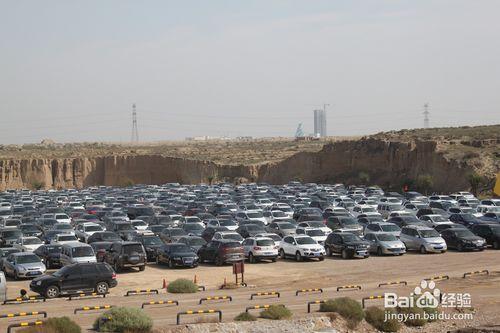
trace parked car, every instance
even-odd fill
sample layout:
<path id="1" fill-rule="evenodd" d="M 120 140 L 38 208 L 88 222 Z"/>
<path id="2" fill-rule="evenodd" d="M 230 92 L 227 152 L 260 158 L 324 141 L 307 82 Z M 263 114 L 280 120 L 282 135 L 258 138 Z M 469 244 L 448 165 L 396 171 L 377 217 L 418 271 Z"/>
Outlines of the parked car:
<path id="1" fill-rule="evenodd" d="M 431 214 L 427 215 L 424 215 L 420 216 L 420 221 L 421 219 L 424 223 L 424 224 L 431 228 L 434 228 L 439 225 L 444 224 L 449 224 L 454 223 L 449 220 L 449 219 L 437 214 Z"/>
<path id="2" fill-rule="evenodd" d="M 325 234 L 326 235 L 327 235 L 333 231 L 328 227 L 321 221 L 305 221 L 297 224 L 297 228 L 300 227 L 312 227 L 321 229 Z"/>
<path id="3" fill-rule="evenodd" d="M 327 219 L 326 224 L 332 231 L 337 232 L 347 232 L 355 234 L 362 237 L 363 231 L 363 227 L 358 223 L 357 219 L 352 217 L 340 216 L 331 216 Z"/>
<path id="4" fill-rule="evenodd" d="M 199 259 L 202 263 L 206 261 L 214 262 L 216 265 L 220 266 L 226 263 L 230 263 L 244 260 L 244 253 L 242 245 L 238 242 L 230 240 L 213 240 L 202 246 L 198 252 Z"/>
<path id="5" fill-rule="evenodd" d="M 271 238 L 261 237 L 251 237 L 244 240 L 242 245 L 244 250 L 245 258 L 247 258 L 251 264 L 261 260 L 270 260 L 275 262 L 278 256 L 278 247 Z"/>
<path id="6" fill-rule="evenodd" d="M 34 251 L 44 243 L 38 238 L 33 236 L 28 236 L 30 237 L 23 236 L 18 239 L 13 245 L 13 247 L 17 249 L 21 252 L 32 252 Z"/>
<path id="7" fill-rule="evenodd" d="M 105 231 L 101 232 L 96 232 L 88 237 L 87 242 L 88 243 L 90 244 L 94 242 L 117 242 L 122 240 L 120 236 L 113 232 L 108 231 Z"/>
<path id="8" fill-rule="evenodd" d="M 406 248 L 403 242 L 400 241 L 394 234 L 386 233 L 369 233 L 365 235 L 365 240 L 370 243 L 369 251 L 372 253 L 376 253 L 380 256 L 385 254 L 396 255 L 402 255 L 406 252 Z"/>
<path id="9" fill-rule="evenodd" d="M 22 233 L 20 230 L 14 229 L 3 229 L 1 230 L 0 231 L 0 246 L 3 247 L 12 246 L 16 242 L 19 237 L 22 237 Z"/>
<path id="10" fill-rule="evenodd" d="M 488 245 L 491 245 L 495 249 L 500 249 L 500 225 L 496 224 L 476 224 L 470 229 L 474 234 L 485 239 Z"/>
<path id="11" fill-rule="evenodd" d="M 293 257 L 297 261 L 301 261 L 307 258 L 316 258 L 323 262 L 325 254 L 325 249 L 312 238 L 308 236 L 304 235 L 293 235 L 284 237 L 280 244 L 279 256 L 283 259 L 287 257 Z"/>
<path id="12" fill-rule="evenodd" d="M 125 268 L 131 268 L 135 267 L 139 268 L 139 271 L 144 271 L 146 267 L 147 260 L 147 256 L 145 250 L 143 246 L 140 242 L 128 241 L 121 242 L 114 242 L 111 246 L 109 250 L 106 254 L 104 260 L 114 268 L 115 272 L 119 272 Z"/>
<path id="13" fill-rule="evenodd" d="M 287 222 L 282 222 L 276 221 L 278 222 L 273 222 L 268 225 L 266 229 L 269 232 L 278 234 L 282 238 L 286 236 L 292 235 L 296 233 L 296 226 L 291 223 Z"/>
<path id="14" fill-rule="evenodd" d="M 396 224 L 387 222 L 374 222 L 376 223 L 371 223 L 366 226 L 364 230 L 365 235 L 369 233 L 375 234 L 382 233 L 387 234 L 391 234 L 399 238 L 401 230 Z"/>
<path id="15" fill-rule="evenodd" d="M 110 249 L 113 242 L 94 242 L 89 244 L 93 249 L 95 254 L 96 260 L 98 262 L 104 262 L 104 261 L 106 254 L 109 250 Z"/>
<path id="16" fill-rule="evenodd" d="M 263 228 L 258 225 L 254 224 L 245 224 L 239 226 L 236 231 L 237 232 L 244 238 L 246 238 L 254 236 L 259 233 L 266 232 Z"/>
<path id="17" fill-rule="evenodd" d="M 327 235 L 321 229 L 313 227 L 297 227 L 296 232 L 297 235 L 306 235 L 311 237 L 312 238 L 320 244 L 324 244 L 325 239 L 326 241 Z"/>
<path id="18" fill-rule="evenodd" d="M 450 229 L 452 228 L 441 231 L 441 236 L 446 242 L 448 248 L 452 248 L 460 251 L 473 250 L 477 250 L 482 251 L 488 246 L 485 239 L 476 235 L 467 229 Z"/>
<path id="19" fill-rule="evenodd" d="M 202 225 L 202 224 L 195 222 L 191 222 L 189 223 L 184 223 L 181 228 L 185 231 L 187 235 L 192 236 L 201 236 L 205 228 Z"/>
<path id="20" fill-rule="evenodd" d="M 78 263 L 87 263 L 96 262 L 96 256 L 92 246 L 85 243 L 77 242 L 67 243 L 62 246 L 60 257 L 60 263 L 64 266 L 71 264 Z"/>
<path id="21" fill-rule="evenodd" d="M 160 247 L 157 251 L 156 262 L 158 264 L 167 264 L 169 268 L 173 268 L 178 266 L 185 267 L 197 267 L 199 258 L 197 254 L 193 249 L 185 244 L 179 243 L 170 243 Z"/>
<path id="22" fill-rule="evenodd" d="M 45 265 L 47 269 L 55 268 L 57 267 L 61 267 L 60 256 L 62 249 L 62 245 L 51 245 L 43 244 L 34 251 L 34 252 L 41 260 Z"/>
<path id="23" fill-rule="evenodd" d="M 215 240 L 227 239 L 237 241 L 241 243 L 243 242 L 244 238 L 238 233 L 234 231 L 220 231 L 215 233 L 212 239 Z"/>
<path id="24" fill-rule="evenodd" d="M 52 238 L 51 244 L 58 244 L 62 245 L 64 244 L 78 241 L 78 240 L 74 234 L 71 234 L 64 233 L 60 234 L 56 234 L 53 239 Z"/>
<path id="25" fill-rule="evenodd" d="M 164 243 L 177 243 L 180 238 L 188 235 L 184 229 L 180 228 L 166 228 L 161 231 L 161 232 L 159 236 L 161 238 Z"/>
<path id="26" fill-rule="evenodd" d="M 76 229 L 75 234 L 79 240 L 83 242 L 87 242 L 90 236 L 91 236 L 97 232 L 101 232 L 104 231 L 101 225 L 91 222 L 86 222 L 77 226 Z"/>
<path id="27" fill-rule="evenodd" d="M 95 292 L 99 294 L 104 294 L 108 293 L 109 289 L 116 287 L 118 283 L 116 279 L 116 275 L 112 268 L 107 263 L 79 263 L 66 266 L 50 275 L 44 275 L 34 279 L 30 284 L 30 289 L 35 292 L 48 298 L 56 298 L 64 294 L 75 294 L 81 292 Z"/>
<path id="28" fill-rule="evenodd" d="M 147 260 L 150 261 L 156 261 L 157 250 L 165 244 L 159 237 L 153 234 L 145 234 L 143 235 L 137 235 L 135 239 L 133 240 L 140 242 L 143 246 L 145 249 L 147 256 Z"/>
<path id="29" fill-rule="evenodd" d="M 6 275 L 12 277 L 17 280 L 21 278 L 32 278 L 43 274 L 46 270 L 46 266 L 42 263 L 40 258 L 36 255 L 32 253 L 28 252 L 16 252 L 18 253 L 13 253 L 7 256 L 3 266 L 3 269 Z"/>
<path id="30" fill-rule="evenodd" d="M 203 238 L 195 236 L 186 236 L 179 239 L 178 243 L 186 244 L 187 245 L 193 249 L 195 253 L 198 253 L 199 249 L 204 245 L 207 243 Z"/>
<path id="31" fill-rule="evenodd" d="M 370 243 L 361 239 L 358 235 L 348 232 L 334 232 L 329 234 L 326 240 L 324 245 L 327 257 L 336 254 L 341 254 L 343 259 L 362 258 L 368 258 L 370 254 L 369 251 Z"/>
<path id="32" fill-rule="evenodd" d="M 42 235 L 42 231 L 39 229 L 37 225 L 33 224 L 25 223 L 27 224 L 21 224 L 19 227 L 19 231 L 20 229 L 24 237 L 25 236 L 30 236 L 39 237 Z"/>
<path id="33" fill-rule="evenodd" d="M 408 226 L 402 228 L 400 237 L 401 241 L 406 245 L 407 250 L 415 250 L 419 251 L 423 254 L 430 252 L 437 253 L 442 253 L 446 252 L 447 248 L 445 240 L 441 237 L 437 231 L 431 228 L 420 226 Z"/>

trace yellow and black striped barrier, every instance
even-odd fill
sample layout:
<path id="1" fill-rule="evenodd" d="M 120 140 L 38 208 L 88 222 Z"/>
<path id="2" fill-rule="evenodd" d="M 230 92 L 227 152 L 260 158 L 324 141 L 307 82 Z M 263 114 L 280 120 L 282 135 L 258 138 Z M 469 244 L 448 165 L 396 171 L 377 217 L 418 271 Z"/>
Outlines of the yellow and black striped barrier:
<path id="1" fill-rule="evenodd" d="M 478 271 L 475 271 L 467 272 L 463 274 L 463 278 L 467 278 L 465 277 L 475 275 L 482 274 L 488 275 L 490 274 L 489 270 L 482 270 Z"/>
<path id="2" fill-rule="evenodd" d="M 146 302 L 142 303 L 141 307 L 143 310 L 145 306 L 152 305 L 169 305 L 174 304 L 178 306 L 179 304 L 180 303 L 176 300 L 162 300 L 158 301 L 154 301 Z"/>
<path id="3" fill-rule="evenodd" d="M 211 309 L 209 310 L 190 310 L 183 312 L 181 312 L 177 313 L 176 324 L 179 325 L 180 323 L 181 314 L 182 315 L 186 315 L 205 314 L 212 314 L 217 313 L 218 315 L 218 321 L 221 322 L 222 318 L 222 311 L 220 310 L 215 310 Z"/>
<path id="4" fill-rule="evenodd" d="M 439 275 L 441 276 L 436 276 L 428 278 L 423 279 L 426 281 L 437 281 L 444 280 L 448 280 L 451 278 L 447 275 Z"/>
<path id="5" fill-rule="evenodd" d="M 0 314 L 0 318 L 12 318 L 17 317 L 32 316 L 36 316 L 41 315 L 45 318 L 47 318 L 47 312 L 43 311 L 34 311 L 30 312 L 22 312 L 14 313 Z"/>
<path id="6" fill-rule="evenodd" d="M 384 286 L 386 286 L 401 285 L 402 284 L 406 286 L 408 284 L 407 281 L 393 281 L 389 282 L 381 283 L 377 286 L 379 287 Z"/>
<path id="7" fill-rule="evenodd" d="M 296 296 L 300 295 L 298 294 L 301 293 L 316 292 L 323 293 L 323 289 L 321 288 L 311 288 L 309 289 L 301 289 L 296 291 Z"/>
<path id="8" fill-rule="evenodd" d="M 9 304 L 16 304 L 29 303 L 42 302 L 46 302 L 46 298 L 42 296 L 37 296 L 39 295 L 35 296 L 21 297 L 13 299 L 8 299 L 3 302 L 4 305 Z"/>
<path id="9" fill-rule="evenodd" d="M 103 305 L 101 306 L 86 306 L 74 309 L 74 314 L 78 313 L 76 312 L 87 311 L 104 310 L 110 309 L 114 306 L 112 305 Z"/>
<path id="10" fill-rule="evenodd" d="M 311 311 L 311 305 L 318 304 L 322 304 L 326 302 L 326 300 L 314 300 L 316 301 L 311 301 L 307 303 L 307 312 L 310 313 Z"/>
<path id="11" fill-rule="evenodd" d="M 268 296 L 277 296 L 275 297 L 280 298 L 280 292 L 274 291 L 270 292 L 262 292 L 254 293 L 250 295 L 250 300 L 252 300 L 255 298 L 253 297 Z"/>
<path id="12" fill-rule="evenodd" d="M 32 322 L 21 322 L 9 325 L 7 329 L 7 333 L 11 333 L 13 328 L 16 328 L 34 326 L 42 325 L 45 323 L 42 321 L 36 321 Z"/>
<path id="13" fill-rule="evenodd" d="M 100 293 L 92 292 L 88 292 L 86 293 L 82 293 L 72 294 L 68 296 L 68 300 L 70 301 L 74 299 L 89 298 L 96 298 L 100 297 L 105 298 L 108 293 Z"/>
<path id="14" fill-rule="evenodd" d="M 257 305 L 246 307 L 245 312 L 247 312 L 247 314 L 250 310 L 267 309 L 272 305 L 268 304 L 264 304 L 266 305 Z"/>
<path id="15" fill-rule="evenodd" d="M 135 290 L 130 290 L 126 292 L 125 296 L 137 295 L 152 294 L 159 294 L 159 291 L 156 289 L 137 289 Z"/>
<path id="16" fill-rule="evenodd" d="M 383 295 L 373 295 L 366 297 L 362 298 L 362 307 L 365 308 L 365 303 L 368 299 L 369 300 L 384 299 L 386 297 Z"/>
<path id="17" fill-rule="evenodd" d="M 359 285 L 344 285 L 346 286 L 341 286 L 337 287 L 336 291 L 345 290 L 360 290 L 363 288 Z"/>
<path id="18" fill-rule="evenodd" d="M 215 300 L 213 301 L 220 300 L 229 300 L 229 302 L 232 302 L 232 296 L 211 296 L 202 298 L 199 301 L 200 306 L 201 305 L 203 301 L 208 301 Z"/>

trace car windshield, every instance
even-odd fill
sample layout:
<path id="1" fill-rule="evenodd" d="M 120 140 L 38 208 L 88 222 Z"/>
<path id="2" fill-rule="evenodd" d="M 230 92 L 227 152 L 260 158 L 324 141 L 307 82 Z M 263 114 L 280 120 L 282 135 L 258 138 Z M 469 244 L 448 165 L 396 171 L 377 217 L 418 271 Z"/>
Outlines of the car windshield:
<path id="1" fill-rule="evenodd" d="M 351 218 L 344 218 L 340 219 L 340 220 L 343 225 L 353 226 L 358 224 L 356 220 L 357 219 Z"/>
<path id="2" fill-rule="evenodd" d="M 55 229 L 60 230 L 68 230 L 72 229 L 71 225 L 67 224 L 60 224 L 55 226 Z"/>
<path id="3" fill-rule="evenodd" d="M 455 233 L 457 237 L 470 237 L 475 235 L 470 231 L 466 229 L 455 229 L 454 232 Z"/>
<path id="4" fill-rule="evenodd" d="M 247 213 L 248 218 L 262 218 L 263 216 L 263 214 L 259 212 L 250 212 L 252 213 Z"/>
<path id="5" fill-rule="evenodd" d="M 246 226 L 247 230 L 261 230 L 261 227 L 257 225 L 253 224 L 249 224 L 247 225 Z"/>
<path id="6" fill-rule="evenodd" d="M 232 233 L 230 234 L 224 234 L 222 238 L 225 239 L 230 239 L 239 241 L 243 240 L 242 236 L 236 233 Z"/>
<path id="7" fill-rule="evenodd" d="M 62 248 L 61 246 L 46 246 L 47 252 L 50 253 L 60 253 Z"/>
<path id="8" fill-rule="evenodd" d="M 176 253 L 182 253 L 189 252 L 193 252 L 193 250 L 189 247 L 185 245 L 175 245 L 171 246 L 171 252 Z"/>
<path id="9" fill-rule="evenodd" d="M 286 217 L 287 215 L 282 211 L 273 211 L 272 213 L 273 217 Z"/>
<path id="10" fill-rule="evenodd" d="M 269 239 L 260 239 L 262 240 L 257 240 L 256 243 L 257 246 L 273 246 L 275 245 L 273 240 Z"/>
<path id="11" fill-rule="evenodd" d="M 315 240 L 309 237 L 298 237 L 300 238 L 296 238 L 296 240 L 297 244 L 301 245 L 316 244 L 317 244 Z"/>
<path id="12" fill-rule="evenodd" d="M 449 220 L 447 219 L 442 216 L 438 215 L 439 216 L 433 216 L 432 218 L 434 222 L 446 222 Z"/>
<path id="13" fill-rule="evenodd" d="M 139 244 L 132 244 L 124 246 L 123 247 L 123 251 L 125 254 L 142 253 L 143 251 L 142 246 Z"/>
<path id="14" fill-rule="evenodd" d="M 314 229 L 312 230 L 306 230 L 306 234 L 309 236 L 323 236 L 325 235 L 323 231 L 322 230 Z"/>
<path id="15" fill-rule="evenodd" d="M 163 244 L 163 243 L 160 238 L 155 236 L 156 237 L 147 237 L 143 238 L 143 244 L 147 246 L 150 245 L 159 245 Z"/>
<path id="16" fill-rule="evenodd" d="M 36 226 L 30 225 L 22 225 L 21 224 L 20 229 L 25 232 L 29 231 L 27 232 L 34 231 L 38 231 L 38 228 Z"/>
<path id="17" fill-rule="evenodd" d="M 308 222 L 308 224 L 311 228 L 312 227 L 320 228 L 325 226 L 322 222 L 312 221 L 313 222 Z"/>
<path id="18" fill-rule="evenodd" d="M 433 229 L 428 229 L 430 230 L 419 230 L 419 234 L 420 234 L 422 238 L 431 238 L 438 237 L 440 236 L 438 232 L 437 231 Z"/>
<path id="19" fill-rule="evenodd" d="M 170 235 L 175 236 L 179 236 L 184 235 L 186 234 L 184 230 L 182 229 L 170 229 Z"/>
<path id="20" fill-rule="evenodd" d="M 117 240 L 121 239 L 120 237 L 113 233 L 105 233 L 101 234 L 102 239 L 105 240 Z"/>
<path id="21" fill-rule="evenodd" d="M 382 230 L 385 232 L 393 232 L 400 231 L 400 228 L 396 225 L 389 224 L 385 225 L 381 225 Z"/>
<path id="22" fill-rule="evenodd" d="M 500 226 L 492 226 L 490 227 L 492 232 L 492 233 L 496 235 L 500 235 Z"/>
<path id="23" fill-rule="evenodd" d="M 346 234 L 342 234 L 341 236 L 344 242 L 347 242 L 360 241 L 360 238 L 356 235 L 349 233 L 344 233 Z"/>
<path id="24" fill-rule="evenodd" d="M 289 223 L 280 223 L 279 226 L 280 229 L 295 229 L 295 226 L 293 224 Z"/>
<path id="25" fill-rule="evenodd" d="M 196 246 L 200 246 L 205 244 L 207 242 L 201 238 L 194 238 L 189 240 L 189 245 Z"/>
<path id="26" fill-rule="evenodd" d="M 78 239 L 73 235 L 61 235 L 57 237 L 57 240 L 60 241 L 75 241 Z"/>
<path id="27" fill-rule="evenodd" d="M 372 212 L 376 212 L 375 208 L 371 207 L 365 207 L 362 209 L 363 213 Z"/>
<path id="28" fill-rule="evenodd" d="M 380 234 L 377 236 L 380 241 L 396 241 L 397 239 L 397 237 L 391 234 Z"/>
<path id="29" fill-rule="evenodd" d="M 3 234 L 3 238 L 17 238 L 22 235 L 22 232 L 18 230 L 14 230 L 10 231 L 4 231 Z"/>
<path id="30" fill-rule="evenodd" d="M 220 222 L 219 220 L 219 225 L 224 226 L 236 226 L 236 223 L 234 221 L 228 220 L 221 220 Z"/>
<path id="31" fill-rule="evenodd" d="M 100 226 L 96 225 L 94 226 L 86 226 L 85 229 L 86 232 L 89 232 L 102 231 L 102 228 Z"/>
<path id="32" fill-rule="evenodd" d="M 130 230 L 130 231 L 134 230 L 133 226 L 132 225 L 127 223 L 128 224 L 119 224 L 116 226 L 116 230 L 121 231 L 126 231 Z"/>
<path id="33" fill-rule="evenodd" d="M 23 256 L 18 256 L 16 261 L 18 265 L 19 264 L 38 263 L 41 261 L 39 257 L 35 255 L 21 255 Z"/>
<path id="34" fill-rule="evenodd" d="M 73 257 L 90 257 L 95 255 L 92 248 L 89 246 L 82 246 L 80 247 L 76 247 L 72 248 L 72 253 Z"/>
<path id="35" fill-rule="evenodd" d="M 24 239 L 23 244 L 27 245 L 31 245 L 42 244 L 41 240 L 37 238 L 26 238 L 28 239 Z"/>
<path id="36" fill-rule="evenodd" d="M 204 229 L 200 224 L 196 223 L 192 223 L 188 224 L 184 224 L 184 228 L 187 230 L 204 230 Z"/>

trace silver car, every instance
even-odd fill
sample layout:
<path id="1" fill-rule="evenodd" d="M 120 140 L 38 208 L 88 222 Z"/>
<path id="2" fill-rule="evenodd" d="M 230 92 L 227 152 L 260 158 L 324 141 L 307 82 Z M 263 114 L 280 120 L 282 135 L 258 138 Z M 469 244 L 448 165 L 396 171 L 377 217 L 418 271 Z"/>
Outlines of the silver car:
<path id="1" fill-rule="evenodd" d="M 369 233 L 365 235 L 365 240 L 370 243 L 369 251 L 372 253 L 376 253 L 379 255 L 389 254 L 392 255 L 402 255 L 406 252 L 406 248 L 403 242 L 400 241 L 395 235 L 387 233 Z"/>
<path id="2" fill-rule="evenodd" d="M 40 258 L 36 255 L 32 253 L 28 252 L 19 252 L 17 253 L 13 253 L 8 256 L 4 262 L 3 268 L 6 275 L 12 277 L 16 280 L 22 278 L 30 278 L 38 276 L 43 274 L 46 270 L 46 266 L 42 263 Z"/>
<path id="3" fill-rule="evenodd" d="M 403 226 L 400 236 L 401 241 L 405 244 L 407 250 L 415 250 L 419 251 L 424 254 L 429 252 L 438 253 L 444 253 L 447 249 L 447 245 L 445 241 L 436 230 L 430 228 L 417 225 L 413 225 L 404 227 Z"/>
<path id="4" fill-rule="evenodd" d="M 365 235 L 370 233 L 374 233 L 377 234 L 382 233 L 391 234 L 397 237 L 399 237 L 401 232 L 401 230 L 396 224 L 388 222 L 372 222 L 367 225 L 364 230 Z"/>

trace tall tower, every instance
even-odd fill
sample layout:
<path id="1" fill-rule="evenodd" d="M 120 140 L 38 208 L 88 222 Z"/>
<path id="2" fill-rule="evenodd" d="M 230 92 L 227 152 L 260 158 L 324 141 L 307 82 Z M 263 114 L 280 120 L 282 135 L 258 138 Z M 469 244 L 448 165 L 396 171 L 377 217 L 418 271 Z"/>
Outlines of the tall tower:
<path id="1" fill-rule="evenodd" d="M 424 117 L 424 128 L 429 128 L 429 113 L 430 115 L 429 108 L 429 103 L 425 103 L 427 104 L 424 104 L 424 113 L 423 111 Z"/>
<path id="2" fill-rule="evenodd" d="M 137 120 L 136 105 L 135 102 L 132 106 L 132 127 L 131 142 L 134 143 L 138 143 L 139 141 L 138 131 L 137 124 Z"/>
<path id="3" fill-rule="evenodd" d="M 323 109 L 322 110 L 320 109 L 314 110 L 314 135 L 317 137 L 324 137 L 327 135 L 326 130 L 326 111 L 325 109 L 327 104 L 325 104 Z"/>

